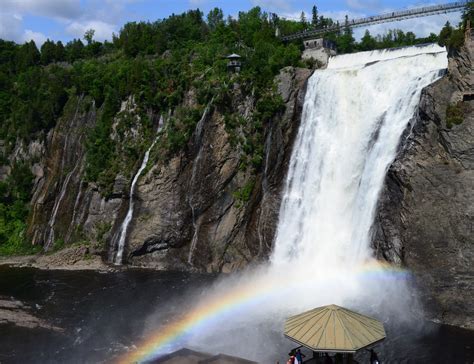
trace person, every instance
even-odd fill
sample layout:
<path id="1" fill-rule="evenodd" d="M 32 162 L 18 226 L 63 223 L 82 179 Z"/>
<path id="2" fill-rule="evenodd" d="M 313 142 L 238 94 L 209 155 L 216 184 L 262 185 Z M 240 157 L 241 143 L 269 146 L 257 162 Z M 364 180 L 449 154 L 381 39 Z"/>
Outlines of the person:
<path id="1" fill-rule="evenodd" d="M 370 349 L 370 364 L 378 364 L 380 363 L 378 357 L 376 353 L 373 349 Z"/>
<path id="2" fill-rule="evenodd" d="M 297 349 L 296 354 L 296 356 L 295 354 L 297 360 L 299 364 L 302 364 L 303 363 L 303 359 L 305 356 L 306 355 L 302 354 L 300 349 Z"/>

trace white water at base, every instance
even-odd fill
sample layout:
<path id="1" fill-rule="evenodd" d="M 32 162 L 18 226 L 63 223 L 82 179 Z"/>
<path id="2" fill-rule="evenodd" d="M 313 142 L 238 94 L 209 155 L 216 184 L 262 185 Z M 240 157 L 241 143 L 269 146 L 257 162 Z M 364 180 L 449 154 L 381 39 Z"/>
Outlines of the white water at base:
<path id="1" fill-rule="evenodd" d="M 447 59 L 445 49 L 435 45 L 369 52 L 331 58 L 327 69 L 315 72 L 309 81 L 303 111 L 301 124 L 292 155 L 280 215 L 274 251 L 271 259 L 273 266 L 295 261 L 299 264 L 325 271 L 338 267 L 350 267 L 361 263 L 372 255 L 370 248 L 370 233 L 378 198 L 388 167 L 395 157 L 401 135 L 414 115 L 423 88 L 440 77 L 440 70 L 447 68 Z"/>
<path id="2" fill-rule="evenodd" d="M 117 247 L 117 251 L 114 260 L 114 265 L 121 265 L 123 260 L 123 255 L 128 229 L 129 225 L 133 217 L 134 207 L 134 195 L 135 187 L 141 174 L 146 167 L 148 162 L 150 153 L 153 148 L 158 140 L 160 135 L 159 133 L 161 130 L 164 123 L 162 116 L 160 119 L 157 131 L 157 135 L 150 146 L 146 151 L 140 167 L 135 175 L 133 179 L 130 187 L 129 198 L 129 205 L 126 216 L 120 227 L 118 232 Z"/>

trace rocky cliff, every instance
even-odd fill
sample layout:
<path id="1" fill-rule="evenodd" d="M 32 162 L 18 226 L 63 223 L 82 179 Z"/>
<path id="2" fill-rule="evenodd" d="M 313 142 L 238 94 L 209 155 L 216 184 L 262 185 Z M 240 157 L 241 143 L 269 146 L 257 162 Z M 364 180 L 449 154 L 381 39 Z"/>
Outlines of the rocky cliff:
<path id="1" fill-rule="evenodd" d="M 430 316 L 442 322 L 474 328 L 474 307 L 471 302 L 474 289 L 473 265 L 474 257 L 473 223 L 474 219 L 474 147 L 473 80 L 474 41 L 470 37 L 460 51 L 451 51 L 449 55 L 449 67 L 447 75 L 424 90 L 416 119 L 413 123 L 411 133 L 403 140 L 398 156 L 389 169 L 380 201 L 375 230 L 374 246 L 379 257 L 401 264 L 414 271 Z"/>
<path id="2" fill-rule="evenodd" d="M 280 192 L 294 137 L 298 127 L 304 96 L 304 85 L 311 72 L 306 69 L 284 68 L 275 81 L 285 105 L 284 110 L 264 126 L 264 149 L 262 167 L 258 173 L 252 174 L 240 166 L 240 149 L 231 146 L 230 136 L 225 127 L 224 116 L 217 107 L 210 106 L 203 114 L 192 137 L 192 143 L 185 153 L 180 153 L 168 161 L 161 161 L 153 165 L 140 181 L 136 195 L 138 201 L 136 211 L 128 241 L 127 254 L 129 263 L 171 269 L 193 268 L 210 271 L 229 271 L 267 257 L 270 250 L 276 225 L 280 202 Z M 233 86 L 231 107 L 246 119 L 250 117 L 256 104 L 252 96 L 244 96 L 238 84 Z"/>
<path id="3" fill-rule="evenodd" d="M 154 130 L 161 121 L 164 132 L 151 137 L 139 119 L 143 116 L 132 97 L 124 101 L 113 121 L 111 138 L 117 146 L 118 166 L 112 173 L 113 185 L 107 189 L 99 183 L 89 181 L 85 172 L 87 164 L 87 135 L 95 126 L 104 111 L 102 107 L 97 109 L 93 100 L 88 97 L 76 96 L 70 98 L 61 118 L 50 132 L 27 145 L 19 141 L 10 156 L 11 164 L 17 159 L 31 162 L 35 176 L 27 234 L 32 243 L 43 247 L 45 251 L 54 251 L 69 245 L 80 244 L 87 248 L 76 250 L 87 257 L 100 254 L 105 261 L 111 262 L 117 248 L 117 238 L 132 198 L 134 203 L 134 213 L 127 232 L 124 259 L 129 265 L 174 269 L 187 269 L 203 271 L 230 271 L 268 256 L 272 243 L 280 202 L 280 193 L 294 137 L 298 127 L 304 96 L 305 83 L 311 70 L 288 67 L 282 70 L 276 80 L 277 92 L 283 100 L 284 107 L 262 125 L 263 157 L 256 170 L 242 165 L 242 143 L 236 143 L 235 138 L 240 138 L 246 125 L 229 130 L 226 119 L 229 112 L 242 116 L 241 124 L 250 123 L 259 101 L 237 83 L 232 84 L 225 110 L 212 100 L 203 113 L 185 147 L 176 153 L 168 154 L 163 147 L 166 130 L 177 119 L 182 117 L 172 110 L 162 114 L 146 112 Z M 155 137 L 158 141 L 151 151 L 148 166 L 139 177 L 135 190 L 130 194 L 131 182 L 140 165 L 145 149 Z M 185 99 L 185 107 L 191 108 L 197 103 L 195 91 L 190 90 Z M 4 177 L 8 174 L 9 168 L 5 165 L 2 169 Z"/>

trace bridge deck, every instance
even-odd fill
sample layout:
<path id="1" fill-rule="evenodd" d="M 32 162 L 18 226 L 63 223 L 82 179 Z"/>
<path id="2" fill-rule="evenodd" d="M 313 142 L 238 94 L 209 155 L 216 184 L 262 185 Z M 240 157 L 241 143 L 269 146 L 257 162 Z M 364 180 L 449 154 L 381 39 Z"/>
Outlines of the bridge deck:
<path id="1" fill-rule="evenodd" d="M 428 6 L 420 8 L 416 8 L 408 10 L 398 11 L 380 15 L 350 20 L 349 22 L 342 25 L 334 25 L 334 26 L 322 29 L 313 29 L 280 37 L 282 40 L 287 41 L 298 39 L 320 36 L 324 34 L 348 27 L 353 28 L 382 23 L 402 20 L 419 17 L 459 11 L 465 7 L 468 1 L 466 0 L 440 5 Z"/>

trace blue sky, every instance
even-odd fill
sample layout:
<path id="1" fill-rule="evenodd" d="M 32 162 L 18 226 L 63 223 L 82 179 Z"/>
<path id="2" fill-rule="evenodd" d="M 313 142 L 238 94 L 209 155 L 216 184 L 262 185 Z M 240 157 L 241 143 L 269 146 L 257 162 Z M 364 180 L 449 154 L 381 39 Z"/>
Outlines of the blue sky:
<path id="1" fill-rule="evenodd" d="M 449 1 L 390 0 L 238 0 L 82 0 L 0 0 L 0 38 L 22 43 L 33 39 L 39 46 L 48 38 L 65 42 L 75 38 L 81 38 L 87 29 L 94 28 L 97 40 L 111 39 L 112 33 L 117 33 L 123 24 L 129 21 L 154 20 L 166 17 L 173 13 L 180 13 L 190 9 L 200 8 L 205 14 L 212 8 L 221 7 L 226 15 L 236 16 L 239 11 L 246 10 L 258 5 L 266 11 L 275 12 L 285 18 L 299 18 L 299 14 L 303 11 L 309 16 L 313 5 L 316 4 L 320 13 L 336 20 L 341 19 L 347 14 L 351 17 L 358 17 L 392 11 L 399 9 L 444 3 Z M 378 25 L 368 28 L 372 34 L 380 34 L 394 27 L 407 31 L 412 31 L 422 37 L 432 32 L 438 33 L 443 24 L 448 20 L 455 24 L 459 23 L 460 13 L 452 13 L 391 23 Z M 356 37 L 360 36 L 366 29 L 356 30 Z"/>

